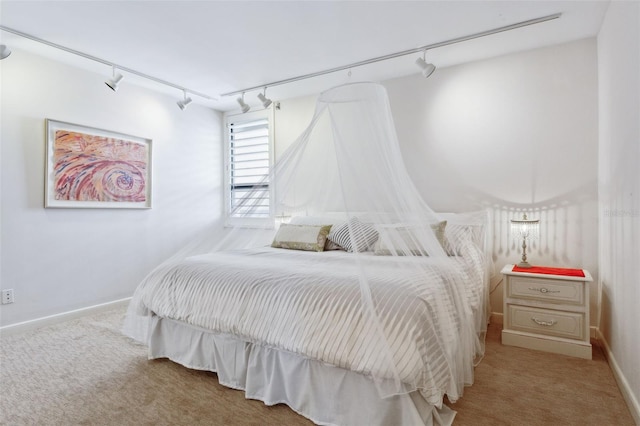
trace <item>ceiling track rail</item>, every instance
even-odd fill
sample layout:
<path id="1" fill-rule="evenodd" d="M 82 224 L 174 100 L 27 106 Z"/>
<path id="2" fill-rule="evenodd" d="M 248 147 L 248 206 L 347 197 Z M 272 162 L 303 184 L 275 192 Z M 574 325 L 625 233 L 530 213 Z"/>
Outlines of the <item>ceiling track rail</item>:
<path id="1" fill-rule="evenodd" d="M 138 71 L 118 64 L 89 54 L 66 47 L 40 38 L 2 25 L 0 25 L 0 30 L 52 47 L 102 64 L 117 68 L 118 70 L 144 78 L 166 86 L 172 87 L 184 92 L 210 100 L 218 100 L 218 99 L 203 93 L 189 89 L 179 85 Z"/>
<path id="2" fill-rule="evenodd" d="M 219 95 L 222 97 L 231 96 L 253 91 L 290 83 L 298 81 L 312 78 L 374 63 L 429 50 L 492 35 L 525 27 L 557 19 L 561 17 L 561 13 L 554 14 L 528 20 L 464 36 L 411 49 L 385 55 L 325 70 L 289 78 L 264 84 L 226 93 Z"/>

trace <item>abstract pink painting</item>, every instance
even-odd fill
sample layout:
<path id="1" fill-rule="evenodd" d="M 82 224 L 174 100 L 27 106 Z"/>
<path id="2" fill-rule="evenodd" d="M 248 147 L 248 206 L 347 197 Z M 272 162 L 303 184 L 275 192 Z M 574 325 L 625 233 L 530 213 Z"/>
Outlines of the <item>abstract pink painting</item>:
<path id="1" fill-rule="evenodd" d="M 138 206 L 149 207 L 150 145 L 146 140 L 139 141 L 118 137 L 60 128 L 51 130 L 52 145 L 49 149 L 51 157 L 49 161 L 51 168 L 49 177 L 52 181 L 50 185 L 48 197 L 53 207 L 66 205 L 57 202 L 77 202 L 68 207 L 134 207 Z"/>

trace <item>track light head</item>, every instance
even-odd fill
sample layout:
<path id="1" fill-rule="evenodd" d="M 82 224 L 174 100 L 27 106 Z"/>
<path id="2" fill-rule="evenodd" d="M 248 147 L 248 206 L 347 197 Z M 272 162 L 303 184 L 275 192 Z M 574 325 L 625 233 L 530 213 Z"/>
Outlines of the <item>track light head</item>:
<path id="1" fill-rule="evenodd" d="M 240 106 L 243 113 L 245 113 L 249 111 L 250 110 L 250 106 L 244 102 L 244 92 L 242 96 L 242 97 L 237 98 L 237 101 Z"/>
<path id="2" fill-rule="evenodd" d="M 112 73 L 112 78 L 106 81 L 105 80 L 105 84 L 115 92 L 117 92 L 120 81 L 124 78 L 122 74 L 118 73 L 116 73 L 116 69 L 114 65 Z"/>
<path id="3" fill-rule="evenodd" d="M 182 110 L 185 110 L 188 105 L 192 102 L 192 100 L 191 98 L 187 98 L 183 100 L 177 102 L 178 107 Z"/>
<path id="4" fill-rule="evenodd" d="M 0 45 L 0 60 L 2 60 L 6 58 L 12 53 L 10 49 L 5 45 Z"/>
<path id="5" fill-rule="evenodd" d="M 426 62 L 424 58 L 418 58 L 415 62 L 417 65 L 422 71 L 422 73 L 423 77 L 428 78 L 436 69 L 435 65 Z"/>
<path id="6" fill-rule="evenodd" d="M 189 97 L 187 97 L 186 91 L 183 91 L 184 96 L 183 99 L 177 102 L 178 107 L 182 110 L 185 110 L 188 105 L 192 102 L 192 99 Z"/>
<path id="7" fill-rule="evenodd" d="M 260 93 L 257 96 L 258 98 L 261 102 L 264 108 L 268 108 L 272 103 L 272 100 L 266 97 L 264 94 Z"/>

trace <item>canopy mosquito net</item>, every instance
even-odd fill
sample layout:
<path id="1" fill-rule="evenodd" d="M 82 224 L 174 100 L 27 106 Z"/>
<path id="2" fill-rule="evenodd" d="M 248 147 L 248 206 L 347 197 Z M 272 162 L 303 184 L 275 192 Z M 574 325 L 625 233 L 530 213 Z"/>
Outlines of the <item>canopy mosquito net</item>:
<path id="1" fill-rule="evenodd" d="M 470 280 L 486 280 L 484 263 L 487 259 L 472 228 L 461 227 L 448 233 L 446 220 L 430 208 L 421 197 L 403 163 L 385 87 L 374 83 L 353 83 L 328 90 L 319 96 L 314 116 L 307 128 L 277 161 L 266 181 L 249 191 L 235 207 L 236 216 L 248 216 L 262 208 L 263 197 L 257 195 L 268 187 L 271 192 L 270 218 L 252 226 L 227 221 L 150 273 L 135 293 L 126 319 L 125 332 L 143 342 L 148 338 L 147 317 L 165 308 L 166 315 L 218 331 L 235 333 L 252 342 L 263 338 L 266 344 L 361 373 L 372 379 L 381 398 L 419 390 L 429 403 L 440 404 L 445 393 L 452 402 L 462 395 L 463 386 L 473 382 L 473 366 L 483 352 L 483 338 L 487 320 L 486 287 L 469 286 Z M 203 319 L 195 300 L 188 299 L 181 305 L 159 300 L 158 288 L 171 286 L 170 279 L 188 261 L 219 259 L 223 252 L 226 264 L 233 264 L 229 253 L 251 253 L 232 274 L 238 283 L 258 265 L 259 291 L 271 286 L 280 286 L 256 303 L 242 290 L 231 303 L 206 308 L 223 312 L 220 319 Z M 314 273 L 313 283 L 302 282 L 295 277 Z M 261 315 L 255 321 L 261 325 L 247 326 L 247 315 Z M 205 281 L 207 273 L 202 272 L 193 281 Z M 262 328 L 260 339 L 248 331 Z M 319 259 L 337 259 L 328 266 Z M 276 313 L 266 311 L 269 306 L 277 306 Z"/>

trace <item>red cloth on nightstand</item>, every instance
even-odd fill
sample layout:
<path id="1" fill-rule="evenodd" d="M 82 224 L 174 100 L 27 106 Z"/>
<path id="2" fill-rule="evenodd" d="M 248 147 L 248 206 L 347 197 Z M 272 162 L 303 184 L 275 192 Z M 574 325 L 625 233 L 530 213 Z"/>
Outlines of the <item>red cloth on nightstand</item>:
<path id="1" fill-rule="evenodd" d="M 551 267 L 537 266 L 533 266 L 530 268 L 522 268 L 515 265 L 512 270 L 514 272 L 521 272 L 538 274 L 542 274 L 561 275 L 566 276 L 585 277 L 584 273 L 582 269 L 561 268 Z"/>

